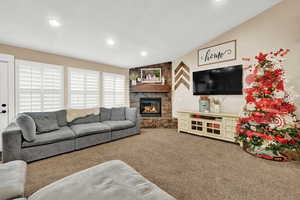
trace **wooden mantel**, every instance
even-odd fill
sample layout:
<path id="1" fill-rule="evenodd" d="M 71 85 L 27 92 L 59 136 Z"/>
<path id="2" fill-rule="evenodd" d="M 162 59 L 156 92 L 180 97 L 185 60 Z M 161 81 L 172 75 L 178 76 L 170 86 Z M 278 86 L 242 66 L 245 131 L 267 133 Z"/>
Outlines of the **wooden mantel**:
<path id="1" fill-rule="evenodd" d="M 143 92 L 160 93 L 167 93 L 171 91 L 171 87 L 169 85 L 153 84 L 139 84 L 135 86 L 131 86 L 130 91 L 131 92 L 137 93 L 139 92 Z"/>

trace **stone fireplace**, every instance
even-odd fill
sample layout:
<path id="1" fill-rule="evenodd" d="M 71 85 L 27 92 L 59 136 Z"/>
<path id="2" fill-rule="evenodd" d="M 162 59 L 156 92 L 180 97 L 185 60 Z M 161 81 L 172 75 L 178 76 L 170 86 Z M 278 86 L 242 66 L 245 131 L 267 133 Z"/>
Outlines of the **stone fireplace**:
<path id="1" fill-rule="evenodd" d="M 161 117 L 161 98 L 140 98 L 140 115 L 143 117 Z"/>
<path id="2" fill-rule="evenodd" d="M 164 82 L 158 83 L 146 83 L 138 82 L 137 85 L 130 85 L 130 106 L 135 107 L 139 110 L 139 114 L 141 118 L 141 128 L 158 128 L 162 127 L 167 128 L 177 128 L 177 120 L 172 118 L 172 102 L 171 100 L 172 96 L 171 92 L 172 80 L 172 67 L 171 62 L 164 63 L 148 66 L 136 68 L 130 68 L 129 73 L 141 74 L 141 69 L 148 68 L 161 68 L 161 74 L 164 78 Z"/>

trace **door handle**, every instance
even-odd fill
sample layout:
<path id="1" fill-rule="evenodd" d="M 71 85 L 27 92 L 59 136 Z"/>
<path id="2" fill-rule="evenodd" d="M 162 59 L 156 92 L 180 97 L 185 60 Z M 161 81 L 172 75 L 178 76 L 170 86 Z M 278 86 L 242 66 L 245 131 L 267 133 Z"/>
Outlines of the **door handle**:
<path id="1" fill-rule="evenodd" d="M 0 111 L 2 112 L 0 113 L 4 114 L 7 113 L 7 108 L 6 110 L 7 104 L 3 103 L 2 105 L 1 103 L 1 107 L 4 109 Z"/>

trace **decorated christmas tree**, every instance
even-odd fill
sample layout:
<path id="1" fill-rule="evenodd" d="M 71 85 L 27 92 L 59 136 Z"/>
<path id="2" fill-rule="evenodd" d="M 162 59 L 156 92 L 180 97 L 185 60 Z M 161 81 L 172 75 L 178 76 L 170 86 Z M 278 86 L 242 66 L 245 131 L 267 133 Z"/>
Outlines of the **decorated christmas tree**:
<path id="1" fill-rule="evenodd" d="M 276 52 L 262 53 L 255 57 L 255 63 L 245 67 L 245 80 L 248 86 L 244 90 L 246 102 L 245 106 L 237 127 L 237 131 L 238 135 L 237 139 L 243 146 L 246 151 L 259 157 L 272 160 L 284 161 L 290 158 L 287 154 L 294 153 L 298 154 L 300 151 L 300 133 L 299 124 L 295 114 L 296 109 L 294 102 L 296 95 L 293 95 L 285 86 L 286 80 L 283 65 L 284 58 L 289 51 L 289 50 L 280 49 Z M 251 59 L 243 59 L 247 61 L 251 61 Z"/>

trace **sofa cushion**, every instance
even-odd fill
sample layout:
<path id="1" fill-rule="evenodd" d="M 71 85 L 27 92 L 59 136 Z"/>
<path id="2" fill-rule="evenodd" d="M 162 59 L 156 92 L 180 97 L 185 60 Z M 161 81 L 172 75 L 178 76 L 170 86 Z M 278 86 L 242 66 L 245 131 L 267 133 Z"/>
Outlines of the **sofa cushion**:
<path id="1" fill-rule="evenodd" d="M 98 122 L 100 121 L 100 117 L 99 113 L 100 109 L 98 108 L 91 108 L 89 109 L 68 109 L 67 112 L 67 121 L 68 121 L 70 125 L 80 124 L 89 123 L 93 123 Z"/>
<path id="2" fill-rule="evenodd" d="M 66 127 L 61 127 L 60 129 L 46 133 L 42 134 L 36 136 L 36 138 L 33 142 L 29 142 L 25 141 L 22 143 L 22 147 L 29 147 L 42 145 L 49 144 L 53 143 L 67 140 L 75 138 L 75 134 L 73 132 L 70 127 L 64 126 Z"/>
<path id="3" fill-rule="evenodd" d="M 165 192 L 145 178 L 134 169 L 123 162 L 115 160 L 116 161 L 109 161 L 91 168 L 73 174 L 51 184 L 39 190 L 30 196 L 27 200 L 174 200 L 176 199 Z"/>
<path id="4" fill-rule="evenodd" d="M 4 164 L 0 164 L 0 199 L 3 200 L 14 199 L 19 197 L 23 197 L 24 193 L 26 174 L 26 163 L 23 161 L 18 161 L 12 161 Z"/>
<path id="5" fill-rule="evenodd" d="M 53 112 L 32 112 L 28 113 L 24 113 L 32 117 L 35 122 L 37 129 L 37 134 L 53 131 L 59 129 L 58 123 L 57 121 L 56 114 Z"/>
<path id="6" fill-rule="evenodd" d="M 67 122 L 66 115 L 66 113 L 67 115 L 66 110 L 60 110 L 55 112 L 57 118 L 57 122 L 60 127 L 67 126 Z"/>
<path id="7" fill-rule="evenodd" d="M 77 137 L 79 137 L 89 135 L 95 134 L 99 133 L 108 132 L 111 130 L 109 126 L 106 124 L 98 122 L 94 123 L 82 124 L 72 125 L 71 127 Z"/>
<path id="8" fill-rule="evenodd" d="M 110 120 L 114 121 L 125 120 L 125 107 L 114 107 L 116 108 L 112 108 L 111 111 L 111 118 Z"/>
<path id="9" fill-rule="evenodd" d="M 23 114 L 18 114 L 18 115 L 16 119 L 16 123 L 19 127 L 21 129 L 23 137 L 26 141 L 31 142 L 35 140 L 36 134 L 36 126 L 34 121 L 29 115 Z"/>
<path id="10" fill-rule="evenodd" d="M 135 126 L 135 125 L 132 121 L 128 120 L 125 120 L 121 121 L 104 121 L 103 123 L 107 124 L 111 129 L 113 131 L 125 129 L 127 129 Z"/>
<path id="11" fill-rule="evenodd" d="M 100 110 L 100 121 L 107 121 L 111 119 L 111 110 L 112 109 L 108 108 L 101 107 Z"/>

